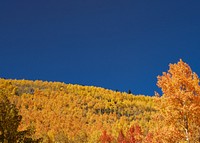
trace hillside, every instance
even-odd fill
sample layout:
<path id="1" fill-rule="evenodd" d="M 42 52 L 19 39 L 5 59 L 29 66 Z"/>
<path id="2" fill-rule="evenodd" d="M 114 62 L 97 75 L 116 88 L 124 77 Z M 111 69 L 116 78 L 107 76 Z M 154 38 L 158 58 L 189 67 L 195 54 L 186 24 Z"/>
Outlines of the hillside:
<path id="1" fill-rule="evenodd" d="M 117 137 L 120 130 L 127 130 L 132 124 L 137 123 L 143 128 L 143 132 L 147 133 L 151 125 L 150 123 L 151 117 L 156 111 L 154 106 L 153 99 L 155 97 L 151 97 L 140 95 L 135 95 L 124 93 L 114 91 L 98 87 L 67 84 L 59 82 L 55 82 L 22 80 L 0 79 L 0 89 L 5 91 L 11 102 L 15 104 L 19 110 L 20 115 L 22 115 L 22 120 L 18 130 L 24 130 L 31 127 L 35 129 L 35 133 L 31 138 L 43 138 L 43 142 L 97 142 L 103 130 L 107 130 L 112 136 Z"/>
<path id="2" fill-rule="evenodd" d="M 140 95 L 135 95 L 113 91 L 99 87 L 75 85 L 55 82 L 4 79 L 0 79 L 0 142 L 27 143 L 36 143 L 40 142 L 47 143 L 132 143 L 200 143 L 200 80 L 197 74 L 192 71 L 189 65 L 180 60 L 177 64 L 170 64 L 168 72 L 163 72 L 163 76 L 158 76 L 157 86 L 161 88 L 163 95 L 161 96 L 157 95 L 153 97 Z"/>

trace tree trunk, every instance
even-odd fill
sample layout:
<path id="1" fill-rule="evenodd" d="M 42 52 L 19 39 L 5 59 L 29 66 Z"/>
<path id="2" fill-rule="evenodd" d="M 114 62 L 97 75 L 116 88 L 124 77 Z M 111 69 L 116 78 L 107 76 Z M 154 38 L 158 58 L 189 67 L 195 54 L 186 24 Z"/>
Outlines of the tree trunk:
<path id="1" fill-rule="evenodd" d="M 186 115 L 184 117 L 185 131 L 185 136 L 187 143 L 190 143 L 189 136 L 189 132 L 188 127 L 189 129 L 188 124 L 188 119 Z"/>

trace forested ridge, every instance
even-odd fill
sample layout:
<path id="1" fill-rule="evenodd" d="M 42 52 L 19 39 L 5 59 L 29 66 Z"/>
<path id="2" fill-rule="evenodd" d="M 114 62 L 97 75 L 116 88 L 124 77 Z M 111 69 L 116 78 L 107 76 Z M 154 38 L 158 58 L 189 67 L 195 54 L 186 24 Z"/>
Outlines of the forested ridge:
<path id="1" fill-rule="evenodd" d="M 94 143 L 99 142 L 104 143 L 108 142 L 119 143 L 145 143 L 149 142 L 156 143 L 168 143 L 189 142 L 193 143 L 200 142 L 200 94 L 199 79 L 197 74 L 193 73 L 191 68 L 181 60 L 176 64 L 170 64 L 169 71 L 158 77 L 158 81 L 157 85 L 162 89 L 163 95 L 147 96 L 130 94 L 123 92 L 114 91 L 98 87 L 68 84 L 57 82 L 51 82 L 36 80 L 37 81 L 26 80 L 0 79 L 1 111 L 0 142 L 14 142 L 18 140 L 21 142 L 44 142 L 49 143 L 53 142 L 64 143 Z M 19 118 L 20 115 L 19 125 L 16 131 L 16 137 L 8 138 L 9 135 L 8 130 L 13 127 L 10 121 L 15 118 Z M 22 134 L 19 138 L 17 134 L 24 131 L 32 131 L 27 134 Z M 11 107 L 11 104 L 13 109 L 7 108 L 4 109 L 5 103 Z M 4 118 L 6 114 L 7 118 Z"/>

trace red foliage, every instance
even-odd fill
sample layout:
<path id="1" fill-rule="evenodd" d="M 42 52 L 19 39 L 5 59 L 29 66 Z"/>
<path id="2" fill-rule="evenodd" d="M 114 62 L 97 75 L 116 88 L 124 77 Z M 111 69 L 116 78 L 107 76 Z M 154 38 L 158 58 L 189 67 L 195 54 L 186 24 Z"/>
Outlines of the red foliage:
<path id="1" fill-rule="evenodd" d="M 122 131 L 123 130 L 120 130 L 117 141 L 119 143 L 127 143 L 126 140 L 126 139 Z"/>
<path id="2" fill-rule="evenodd" d="M 131 127 L 127 133 L 127 139 L 129 143 L 132 143 L 141 142 L 141 139 L 142 133 L 141 129 L 139 125 L 134 125 L 136 126 L 131 126 Z"/>
<path id="3" fill-rule="evenodd" d="M 137 135 L 142 135 L 141 127 L 137 124 L 136 124 L 134 129 L 136 130 L 133 132 Z"/>
<path id="4" fill-rule="evenodd" d="M 153 141 L 153 134 L 151 133 L 149 133 L 146 135 L 145 142 L 150 143 L 154 142 Z"/>
<path id="5" fill-rule="evenodd" d="M 152 143 L 153 141 L 153 134 L 149 133 L 146 136 L 144 135 L 140 126 L 136 124 L 136 125 L 131 126 L 129 130 L 127 131 L 126 136 L 124 134 L 122 130 L 120 130 L 117 140 L 117 143 L 140 143 L 144 142 L 147 143 Z M 109 134 L 108 136 L 105 130 L 100 138 L 101 143 L 107 143 L 112 141 L 113 139 Z"/>
<path id="6" fill-rule="evenodd" d="M 110 135 L 108 135 L 106 131 L 103 131 L 103 133 L 100 138 L 101 143 L 110 143 L 112 141 L 113 137 Z"/>

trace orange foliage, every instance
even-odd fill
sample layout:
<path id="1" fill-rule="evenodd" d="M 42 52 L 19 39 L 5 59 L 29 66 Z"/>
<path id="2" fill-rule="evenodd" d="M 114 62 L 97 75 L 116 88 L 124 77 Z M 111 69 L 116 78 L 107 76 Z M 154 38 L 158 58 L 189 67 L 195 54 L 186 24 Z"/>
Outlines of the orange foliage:
<path id="1" fill-rule="evenodd" d="M 117 138 L 118 139 L 115 139 L 111 136 L 106 134 L 106 132 L 105 130 L 100 138 L 101 142 L 104 138 L 104 141 L 112 138 L 112 140 L 108 140 L 111 142 L 112 141 L 119 143 L 152 143 L 153 141 L 153 134 L 151 133 L 149 133 L 146 135 L 143 133 L 141 128 L 137 123 L 136 125 L 132 125 L 127 131 L 126 136 L 124 134 L 122 130 L 120 130 L 119 134 Z"/>
<path id="2" fill-rule="evenodd" d="M 151 97 L 139 95 L 137 96 L 130 94 L 118 92 L 102 88 L 91 86 L 84 86 L 68 84 L 57 82 L 18 80 L 0 79 L 0 89 L 3 89 L 11 102 L 16 105 L 22 118 L 22 120 L 18 129 L 20 131 L 26 130 L 29 127 L 34 127 L 36 133 L 31 137 L 35 139 L 42 138 L 44 142 L 54 142 L 91 143 L 100 141 L 101 142 L 136 143 L 161 143 L 190 142 L 200 142 L 200 88 L 198 75 L 193 72 L 189 66 L 181 60 L 176 64 L 170 64 L 169 72 L 164 72 L 162 76 L 158 76 L 158 81 L 157 85 L 162 89 L 163 95 L 161 96 Z M 127 132 L 123 133 L 130 125 L 133 125 Z M 107 130 L 101 134 L 101 130 Z"/>
<path id="3" fill-rule="evenodd" d="M 159 130 L 159 134 L 165 134 L 165 140 L 173 140 L 177 142 L 185 141 L 189 143 L 190 142 L 199 142 L 200 140 L 199 135 L 200 137 L 200 119 L 199 121 L 200 113 L 200 92 L 199 79 L 196 73 L 193 73 L 191 69 L 187 64 L 181 60 L 176 64 L 170 64 L 170 70 L 166 73 L 164 72 L 162 76 L 158 76 L 158 81 L 157 85 L 161 88 L 163 92 L 163 96 L 161 98 L 161 104 L 159 104 L 161 113 L 163 119 L 162 126 L 164 125 L 165 129 L 163 128 Z"/>
<path id="4" fill-rule="evenodd" d="M 104 131 L 103 131 L 102 135 L 100 137 L 100 142 L 103 143 L 111 143 L 113 139 L 114 138 L 110 135 L 106 133 L 108 132 Z"/>
<path id="5" fill-rule="evenodd" d="M 11 93 L 9 99 L 19 108 L 19 112 L 23 117 L 18 130 L 23 130 L 32 125 L 35 129 L 34 139 L 42 137 L 48 142 L 58 142 L 61 140 L 65 140 L 69 142 L 95 142 L 98 140 L 101 133 L 100 131 L 106 129 L 110 129 L 109 131 L 115 138 L 117 135 L 117 130 L 121 128 L 125 128 L 130 125 L 134 121 L 138 121 L 142 125 L 148 128 L 149 124 L 143 124 L 150 119 L 151 115 L 155 111 L 152 98 L 147 96 L 135 96 L 130 94 L 117 92 L 101 88 L 90 86 L 84 86 L 68 84 L 57 82 L 30 81 L 26 80 L 16 80 L 0 79 L 0 87 L 5 88 Z"/>

